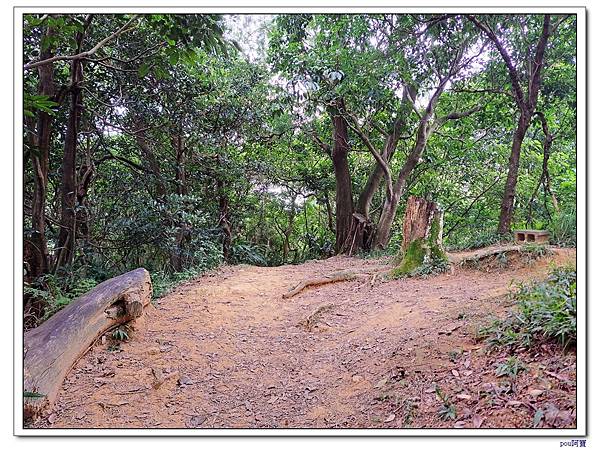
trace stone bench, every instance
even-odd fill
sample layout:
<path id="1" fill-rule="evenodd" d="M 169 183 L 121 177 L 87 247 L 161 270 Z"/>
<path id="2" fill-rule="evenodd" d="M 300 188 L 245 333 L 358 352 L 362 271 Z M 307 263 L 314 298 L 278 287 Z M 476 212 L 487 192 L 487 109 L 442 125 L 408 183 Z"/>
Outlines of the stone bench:
<path id="1" fill-rule="evenodd" d="M 515 230 L 514 234 L 515 241 L 517 244 L 528 243 L 546 244 L 549 240 L 549 232 L 545 230 Z"/>

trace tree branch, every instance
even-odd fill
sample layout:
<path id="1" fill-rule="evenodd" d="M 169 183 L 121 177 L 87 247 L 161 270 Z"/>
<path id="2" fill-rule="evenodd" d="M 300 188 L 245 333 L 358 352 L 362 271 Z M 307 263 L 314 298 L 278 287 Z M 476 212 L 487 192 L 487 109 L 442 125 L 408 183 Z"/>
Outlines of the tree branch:
<path id="1" fill-rule="evenodd" d="M 94 54 L 103 46 L 123 33 L 133 30 L 137 26 L 127 27 L 138 17 L 135 14 L 128 22 L 112 34 L 99 42 L 91 49 L 87 51 L 81 52 L 75 55 L 67 56 L 56 56 L 43 60 L 32 62 L 24 65 L 24 70 L 30 70 L 37 67 L 59 61 L 64 61 L 87 58 Z"/>
<path id="2" fill-rule="evenodd" d="M 393 194 L 393 183 L 389 167 L 381 155 L 375 148 L 366 134 L 361 130 L 358 118 L 348 111 L 343 112 L 351 119 L 351 123 L 348 124 L 351 129 L 356 133 L 365 144 L 383 170 L 386 182 L 387 192 L 388 197 L 392 200 Z"/>

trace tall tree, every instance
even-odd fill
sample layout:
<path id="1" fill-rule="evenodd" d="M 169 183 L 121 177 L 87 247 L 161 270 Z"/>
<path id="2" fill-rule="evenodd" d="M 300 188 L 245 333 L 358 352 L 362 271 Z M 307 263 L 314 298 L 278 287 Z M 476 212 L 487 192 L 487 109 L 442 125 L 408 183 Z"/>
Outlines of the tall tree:
<path id="1" fill-rule="evenodd" d="M 542 80 L 542 72 L 544 65 L 544 56 L 552 29 L 550 14 L 543 15 L 543 21 L 533 56 L 522 63 L 527 68 L 525 74 L 519 73 L 516 63 L 508 48 L 502 35 L 497 32 L 493 24 L 487 23 L 485 18 L 481 18 L 471 15 L 467 16 L 493 43 L 506 65 L 514 98 L 519 111 L 519 115 L 513 137 L 508 166 L 508 171 L 500 211 L 498 226 L 498 233 L 505 233 L 510 230 L 514 212 L 515 194 L 518 177 L 522 144 L 535 112 Z M 507 35 L 510 31 L 503 27 L 499 27 Z M 521 23 L 520 26 L 527 26 Z"/>

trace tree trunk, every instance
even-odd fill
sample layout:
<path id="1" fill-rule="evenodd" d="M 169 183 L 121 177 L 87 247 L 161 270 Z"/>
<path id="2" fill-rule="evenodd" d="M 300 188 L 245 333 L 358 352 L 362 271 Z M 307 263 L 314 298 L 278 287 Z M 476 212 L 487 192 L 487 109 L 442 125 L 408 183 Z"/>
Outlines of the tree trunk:
<path id="1" fill-rule="evenodd" d="M 56 257 L 55 270 L 68 265 L 73 261 L 75 250 L 77 228 L 76 213 L 77 200 L 76 165 L 78 135 L 81 112 L 81 83 L 83 79 L 83 71 L 82 60 L 74 59 L 71 63 L 71 72 L 70 87 L 71 97 L 64 146 L 64 151 L 62 163 L 61 196 L 61 218 Z"/>
<path id="2" fill-rule="evenodd" d="M 31 155 L 33 168 L 34 190 L 32 201 L 32 226 L 31 235 L 24 238 L 24 259 L 26 271 L 25 279 L 30 282 L 48 272 L 48 253 L 45 232 L 45 224 L 46 218 L 45 213 L 49 164 L 49 151 L 51 140 L 51 129 L 52 116 L 44 111 L 38 111 L 37 128 L 33 143 L 35 150 Z M 54 80 L 53 76 L 54 70 L 54 64 L 47 64 L 38 67 L 39 78 L 38 91 L 39 95 L 43 95 L 52 98 L 55 92 Z M 49 45 L 40 55 L 41 60 L 53 57 L 53 46 Z M 47 28 L 46 39 L 52 38 L 54 34 L 53 28 Z"/>
<path id="3" fill-rule="evenodd" d="M 391 237 L 391 230 L 397 211 L 399 202 L 405 190 L 407 180 L 419 161 L 423 153 L 429 136 L 427 122 L 422 120 L 422 122 L 417 133 L 417 140 L 412 150 L 404 164 L 393 187 L 393 194 L 392 198 L 386 197 L 377 227 L 373 244 L 373 248 L 381 250 L 387 248 Z"/>
<path id="4" fill-rule="evenodd" d="M 25 398 L 24 405 L 25 416 L 29 417 L 52 405 L 65 378 L 73 366 L 85 353 L 95 340 L 108 330 L 118 325 L 140 317 L 143 312 L 143 308 L 149 304 L 153 292 L 149 273 L 144 269 L 140 268 L 101 283 L 89 292 L 75 300 L 38 327 L 24 334 L 24 391 L 35 392 L 45 396 L 38 398 Z"/>
<path id="5" fill-rule="evenodd" d="M 349 149 L 348 140 L 348 126 L 345 118 L 340 114 L 339 109 L 332 114 L 333 128 L 333 143 L 332 158 L 336 181 L 336 241 L 335 248 L 336 252 L 344 252 L 343 246 L 346 241 L 350 231 L 354 207 L 353 203 L 350 171 L 348 161 L 348 153 Z M 339 100 L 338 103 L 343 106 L 343 101 Z"/>
<path id="6" fill-rule="evenodd" d="M 393 122 L 391 133 L 387 136 L 383 150 L 381 154 L 383 159 L 389 164 L 396 150 L 400 138 L 400 134 L 406 127 L 406 123 L 410 113 L 410 101 L 409 97 L 416 97 L 416 88 L 406 86 L 403 92 L 401 104 L 398 113 L 399 117 Z M 368 179 L 357 201 L 356 211 L 361 214 L 368 220 L 370 211 L 371 202 L 381 183 L 384 173 L 383 169 L 379 163 L 375 163 Z"/>
<path id="7" fill-rule="evenodd" d="M 219 198 L 219 211 L 220 215 L 219 222 L 221 226 L 223 234 L 222 250 L 224 259 L 227 261 L 230 257 L 230 253 L 232 240 L 232 229 L 229 217 L 229 200 L 225 188 L 223 180 L 221 178 L 217 178 L 217 191 Z M 220 159 L 217 157 L 218 164 L 220 165 Z"/>
<path id="8" fill-rule="evenodd" d="M 498 233 L 506 233 L 510 231 L 514 210 L 514 206 L 516 187 L 518 176 L 521 148 L 525 135 L 530 124 L 531 116 L 527 113 L 521 112 L 519 119 L 517 128 L 514 133 L 508 167 L 508 171 L 501 207 L 498 229 Z"/>
<path id="9" fill-rule="evenodd" d="M 138 130 L 135 134 L 136 141 L 142 152 L 143 157 L 147 163 L 152 174 L 153 174 L 155 186 L 155 196 L 159 199 L 164 198 L 167 194 L 167 190 L 162 175 L 160 165 L 149 145 L 145 136 L 145 131 L 143 131 L 145 124 L 140 118 L 135 120 L 135 126 Z"/>
<path id="10" fill-rule="evenodd" d="M 408 275 L 425 264 L 429 264 L 433 266 L 441 264 L 447 264 L 447 257 L 442 246 L 443 220 L 443 212 L 437 204 L 418 197 L 410 196 L 408 200 L 403 225 L 403 238 L 400 262 L 393 272 L 394 276 Z"/>

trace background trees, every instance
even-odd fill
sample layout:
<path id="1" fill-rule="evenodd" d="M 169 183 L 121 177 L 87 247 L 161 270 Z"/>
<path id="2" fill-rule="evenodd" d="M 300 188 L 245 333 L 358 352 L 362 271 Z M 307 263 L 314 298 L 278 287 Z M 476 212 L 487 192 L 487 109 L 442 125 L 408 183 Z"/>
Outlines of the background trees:
<path id="1" fill-rule="evenodd" d="M 574 243 L 575 165 L 575 18 L 566 16 L 334 15 L 281 15 L 261 18 L 206 15 L 59 15 L 26 15 L 24 26 L 24 261 L 27 307 L 31 325 L 88 286 L 133 267 L 144 266 L 152 272 L 159 292 L 172 281 L 225 262 L 277 265 L 343 253 L 363 253 L 373 249 L 395 251 L 401 239 L 401 219 L 409 193 L 434 200 L 445 209 L 445 245 L 457 247 L 485 245 L 513 226 L 547 227 L 553 229 L 555 242 Z"/>

